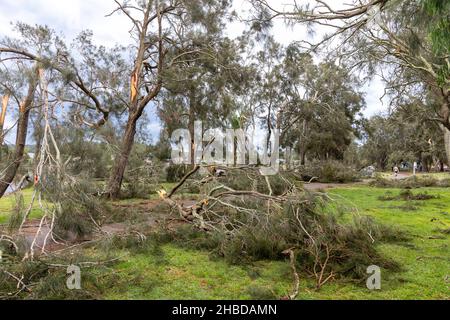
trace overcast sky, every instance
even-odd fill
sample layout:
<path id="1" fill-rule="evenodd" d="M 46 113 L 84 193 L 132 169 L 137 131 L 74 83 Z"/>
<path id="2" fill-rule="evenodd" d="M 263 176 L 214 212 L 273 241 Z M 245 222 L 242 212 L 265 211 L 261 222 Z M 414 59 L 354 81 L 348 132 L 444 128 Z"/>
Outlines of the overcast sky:
<path id="1" fill-rule="evenodd" d="M 106 46 L 111 46 L 117 43 L 126 44 L 130 42 L 128 31 L 131 27 L 129 21 L 123 16 L 117 14 L 110 17 L 105 16 L 115 9 L 113 0 L 71 0 L 67 1 L 61 0 L 0 0 L 0 37 L 6 35 L 13 35 L 11 22 L 22 21 L 31 24 L 45 24 L 63 34 L 67 40 L 71 40 L 81 31 L 85 29 L 93 30 L 95 42 Z M 380 80 L 376 80 L 366 87 L 366 96 L 367 108 L 364 113 L 367 117 L 383 111 L 388 107 L 380 102 L 384 87 Z M 293 41 L 305 39 L 307 31 L 301 27 L 291 28 L 286 27 L 282 21 L 277 21 L 274 26 L 273 33 L 277 41 L 286 45 Z M 244 25 L 237 22 L 228 26 L 227 34 L 231 37 L 239 36 L 244 29 Z M 154 118 L 150 122 L 149 129 L 153 136 L 157 136 L 161 127 L 153 114 L 149 114 L 150 118 Z M 248 8 L 244 0 L 235 0 L 234 9 L 244 16 Z M 7 124 L 11 125 L 11 119 L 7 119 Z M 329 2 L 335 4 L 335 0 Z"/>

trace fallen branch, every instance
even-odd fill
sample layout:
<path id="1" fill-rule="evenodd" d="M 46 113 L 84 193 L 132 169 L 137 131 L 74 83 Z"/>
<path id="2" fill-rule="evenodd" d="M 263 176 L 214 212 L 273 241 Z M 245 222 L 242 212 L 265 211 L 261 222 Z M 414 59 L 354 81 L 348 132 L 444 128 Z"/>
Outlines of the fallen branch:
<path id="1" fill-rule="evenodd" d="M 183 177 L 181 181 L 176 185 L 168 195 L 168 196 L 166 197 L 170 199 L 177 191 L 181 186 L 183 186 L 187 179 L 188 179 L 197 172 L 200 168 L 200 166 L 196 165 L 192 171 L 191 171 Z"/>
<path id="2" fill-rule="evenodd" d="M 294 279 L 294 284 L 292 293 L 286 297 L 284 298 L 288 298 L 285 300 L 295 300 L 297 297 L 299 293 L 299 288 L 300 282 L 298 273 L 296 269 L 295 262 L 295 254 L 293 250 L 294 249 L 289 249 L 282 252 L 283 255 L 288 255 L 290 258 L 290 265 L 293 273 Z"/>

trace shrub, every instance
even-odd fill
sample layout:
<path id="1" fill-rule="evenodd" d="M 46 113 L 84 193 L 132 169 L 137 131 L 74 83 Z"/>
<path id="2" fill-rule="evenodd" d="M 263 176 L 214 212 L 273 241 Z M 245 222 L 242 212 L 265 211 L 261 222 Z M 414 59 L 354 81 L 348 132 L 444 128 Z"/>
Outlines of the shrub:
<path id="1" fill-rule="evenodd" d="M 232 189 L 241 191 L 245 190 L 250 191 L 256 191 L 265 194 L 270 194 L 269 186 L 265 177 L 260 174 L 258 169 L 251 169 L 247 168 L 245 169 L 231 169 L 226 171 L 226 176 L 218 178 L 219 183 L 224 184 Z M 288 172 L 280 172 L 278 175 L 267 176 L 267 177 L 273 195 L 278 196 L 287 193 L 295 187 L 301 188 L 302 182 L 297 179 L 299 178 Z"/>
<path id="2" fill-rule="evenodd" d="M 357 172 L 352 168 L 345 165 L 340 162 L 336 161 L 327 161 L 323 162 L 314 162 L 303 167 L 299 168 L 303 181 L 308 181 L 315 178 L 316 181 L 326 183 L 345 183 L 358 181 L 359 177 Z"/>
<path id="3" fill-rule="evenodd" d="M 437 179 L 430 176 L 414 176 L 403 179 L 396 180 L 392 179 L 386 178 L 380 175 L 377 175 L 374 180 L 370 182 L 371 187 L 372 186 L 384 188 L 398 188 L 411 189 L 425 187 L 450 187 L 450 179 Z"/>
<path id="4" fill-rule="evenodd" d="M 172 183 L 179 182 L 189 171 L 189 166 L 185 165 L 179 165 L 171 164 L 166 170 L 167 174 L 166 177 L 166 181 L 170 183 Z"/>
<path id="5" fill-rule="evenodd" d="M 163 171 L 162 165 L 156 161 L 151 163 L 145 163 L 138 167 L 129 167 L 124 177 L 124 182 L 121 194 L 121 199 L 135 199 L 139 198 L 144 199 L 149 198 L 150 194 L 155 194 L 158 189 L 159 191 L 159 182 L 164 179 L 161 174 Z"/>
<path id="6" fill-rule="evenodd" d="M 43 198 L 47 200 L 49 205 L 44 209 L 48 211 L 49 217 L 55 213 L 54 227 L 53 232 L 56 238 L 68 240 L 81 239 L 91 234 L 106 217 L 110 216 L 112 210 L 107 201 L 98 196 L 97 186 L 87 180 L 63 179 L 58 179 L 56 175 L 49 173 L 44 181 L 41 181 L 40 186 Z"/>
<path id="7" fill-rule="evenodd" d="M 384 201 L 402 200 L 407 201 L 412 201 L 414 200 L 421 201 L 440 198 L 438 196 L 427 194 L 429 193 L 418 193 L 414 194 L 409 190 L 403 190 L 405 191 L 401 191 L 399 195 L 395 196 L 388 194 L 379 197 L 379 200 Z"/>

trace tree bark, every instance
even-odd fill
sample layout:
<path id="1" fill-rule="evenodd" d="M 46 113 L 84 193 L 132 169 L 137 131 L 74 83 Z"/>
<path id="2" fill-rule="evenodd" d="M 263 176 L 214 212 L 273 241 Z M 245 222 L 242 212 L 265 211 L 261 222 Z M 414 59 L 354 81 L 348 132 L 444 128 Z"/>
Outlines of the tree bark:
<path id="1" fill-rule="evenodd" d="M 195 152 L 198 147 L 199 146 L 195 146 L 195 130 L 196 112 L 196 103 L 195 88 L 191 87 L 189 95 L 189 103 L 188 108 L 189 106 L 188 119 L 188 128 L 191 138 L 191 142 L 190 146 L 191 150 L 191 164 L 194 168 L 196 159 L 195 158 Z M 193 81 L 192 78 L 191 81 Z"/>
<path id="2" fill-rule="evenodd" d="M 13 158 L 13 162 L 8 166 L 4 175 L 0 179 L 0 199 L 5 194 L 8 188 L 12 183 L 23 160 L 26 143 L 28 129 L 28 125 L 31 108 L 34 99 L 34 95 L 37 85 L 37 78 L 33 75 L 30 79 L 29 86 L 26 98 L 20 106 L 19 111 L 19 120 L 17 126 L 17 133 L 16 137 L 15 150 Z"/>
<path id="3" fill-rule="evenodd" d="M 3 132 L 4 124 L 6 116 L 7 107 L 9 100 L 9 95 L 5 95 L 2 99 L 2 107 L 0 113 L 0 148 L 3 144 L 4 140 L 4 134 Z"/>
<path id="4" fill-rule="evenodd" d="M 444 134 L 444 139 L 445 149 L 447 160 L 447 165 L 450 166 L 450 130 L 447 128 L 443 126 L 442 125 L 442 129 Z"/>
<path id="5" fill-rule="evenodd" d="M 41 149 L 44 132 L 42 123 L 40 122 L 42 121 L 44 117 L 42 108 L 39 108 L 39 109 L 36 120 L 34 122 L 34 132 L 35 148 L 35 152 L 33 162 L 33 168 L 35 171 L 39 162 L 40 153 L 39 150 Z"/>
<path id="6" fill-rule="evenodd" d="M 116 199 L 119 197 L 122 183 L 125 172 L 128 162 L 129 157 L 131 153 L 134 143 L 136 131 L 136 127 L 139 117 L 134 116 L 130 114 L 126 127 L 124 136 L 122 142 L 120 153 L 117 157 L 113 168 L 111 174 L 109 182 L 107 196 L 112 199 Z"/>
<path id="7" fill-rule="evenodd" d="M 4 125 L 6 117 L 6 113 L 9 100 L 9 95 L 5 95 L 2 99 L 2 105 L 0 113 L 0 161 L 2 161 L 3 154 L 3 147 L 5 135 L 6 134 L 4 131 Z"/>

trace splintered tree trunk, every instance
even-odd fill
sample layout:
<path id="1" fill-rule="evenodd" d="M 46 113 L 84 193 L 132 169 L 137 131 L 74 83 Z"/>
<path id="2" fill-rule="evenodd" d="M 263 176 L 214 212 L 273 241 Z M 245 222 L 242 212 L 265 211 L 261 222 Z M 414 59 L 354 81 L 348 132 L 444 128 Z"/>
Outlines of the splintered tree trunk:
<path id="1" fill-rule="evenodd" d="M 124 175 L 128 162 L 129 157 L 133 148 L 136 131 L 136 126 L 138 118 L 130 115 L 122 142 L 120 153 L 116 156 L 115 163 L 112 170 L 109 182 L 107 196 L 112 199 L 116 199 L 119 197 Z"/>
<path id="2" fill-rule="evenodd" d="M 8 188 L 12 183 L 23 160 L 27 136 L 29 118 L 32 104 L 37 83 L 36 78 L 31 78 L 28 91 L 26 97 L 24 101 L 20 106 L 19 115 L 19 120 L 17 126 L 17 131 L 15 149 L 13 161 L 7 168 L 4 176 L 0 177 L 0 199 L 5 194 Z"/>

